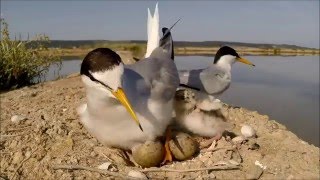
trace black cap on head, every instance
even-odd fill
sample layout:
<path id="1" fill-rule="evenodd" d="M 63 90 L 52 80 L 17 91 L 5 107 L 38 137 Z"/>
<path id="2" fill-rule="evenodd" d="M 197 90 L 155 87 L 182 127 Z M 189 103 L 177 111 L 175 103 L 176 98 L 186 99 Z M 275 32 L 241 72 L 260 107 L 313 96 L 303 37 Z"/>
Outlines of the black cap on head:
<path id="1" fill-rule="evenodd" d="M 90 72 L 96 72 L 111 69 L 121 63 L 121 59 L 119 55 L 110 49 L 108 48 L 98 48 L 89 52 L 84 59 L 81 65 L 80 74 L 90 76 Z"/>
<path id="2" fill-rule="evenodd" d="M 240 58 L 240 57 L 236 51 L 232 48 L 227 46 L 224 46 L 220 48 L 217 52 L 214 59 L 214 64 L 216 64 L 221 57 L 225 55 L 230 55 L 235 56 L 239 58 Z"/>

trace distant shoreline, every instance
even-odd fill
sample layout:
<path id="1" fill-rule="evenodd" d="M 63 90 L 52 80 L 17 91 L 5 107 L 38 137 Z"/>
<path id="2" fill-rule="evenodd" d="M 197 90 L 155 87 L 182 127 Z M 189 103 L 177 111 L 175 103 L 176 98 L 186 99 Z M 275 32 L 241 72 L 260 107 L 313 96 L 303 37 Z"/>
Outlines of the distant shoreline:
<path id="1" fill-rule="evenodd" d="M 235 47 L 238 53 L 243 56 L 249 55 L 272 56 L 320 56 L 320 50 L 312 49 L 297 49 L 277 48 L 271 49 L 244 47 Z M 214 56 L 220 47 L 176 47 L 175 50 L 175 55 L 180 56 Z M 64 57 L 68 58 L 73 57 L 83 57 L 90 51 L 95 48 L 50 48 L 42 53 L 52 54 L 56 56 Z M 101 46 L 103 47 L 107 47 L 112 49 L 116 51 L 127 51 L 132 53 L 134 57 L 138 58 L 142 57 L 145 51 L 145 46 L 141 46 L 134 44 L 130 45 L 121 45 L 115 47 L 114 45 L 110 47 L 108 46 Z M 136 46 L 141 49 L 133 48 Z"/>

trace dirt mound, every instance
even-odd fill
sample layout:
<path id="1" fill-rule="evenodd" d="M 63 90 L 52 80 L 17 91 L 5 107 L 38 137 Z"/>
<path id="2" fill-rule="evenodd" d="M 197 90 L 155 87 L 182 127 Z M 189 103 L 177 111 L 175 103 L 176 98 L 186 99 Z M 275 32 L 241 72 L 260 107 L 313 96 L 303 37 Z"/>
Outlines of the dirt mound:
<path id="1" fill-rule="evenodd" d="M 143 170 L 134 166 L 126 159 L 122 151 L 107 148 L 101 144 L 87 132 L 79 122 L 76 108 L 85 101 L 85 91 L 79 76 L 72 76 L 67 78 L 23 88 L 1 94 L 1 140 L 0 144 L 1 166 L 0 178 L 7 179 L 76 179 L 85 178 L 94 179 L 112 176 L 122 179 L 132 170 Z M 256 130 L 258 137 L 238 145 L 234 145 L 227 136 L 218 141 L 216 147 L 208 152 L 201 152 L 192 159 L 181 162 L 177 161 L 170 165 L 164 166 L 155 170 L 149 169 L 142 172 L 150 178 L 189 179 L 209 179 L 213 178 L 224 179 L 232 179 L 257 178 L 262 172 L 261 179 L 319 179 L 319 148 L 309 144 L 301 140 L 282 125 L 274 121 L 269 120 L 268 116 L 244 109 L 231 107 L 226 105 L 222 111 L 229 121 L 235 125 L 231 131 L 239 136 L 241 124 L 248 124 Z M 98 172 L 96 168 L 102 164 L 109 170 Z M 70 170 L 61 169 L 59 165 L 73 165 Z M 256 163 L 266 167 L 262 170 Z M 173 172 L 176 168 L 183 171 Z M 197 138 L 200 142 L 203 138 Z M 87 170 L 75 170 L 84 168 Z M 111 162 L 111 165 L 104 163 Z"/>

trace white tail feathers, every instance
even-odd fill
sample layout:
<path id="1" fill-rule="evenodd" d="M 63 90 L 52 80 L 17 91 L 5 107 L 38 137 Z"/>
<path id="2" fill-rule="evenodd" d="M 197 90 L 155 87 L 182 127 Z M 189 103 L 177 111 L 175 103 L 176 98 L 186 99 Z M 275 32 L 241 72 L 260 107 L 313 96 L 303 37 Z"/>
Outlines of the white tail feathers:
<path id="1" fill-rule="evenodd" d="M 148 9 L 148 14 L 147 29 L 148 37 L 146 55 L 145 53 L 145 58 L 149 57 L 154 49 L 158 47 L 159 47 L 159 42 L 160 38 L 159 33 L 159 15 L 158 8 L 158 4 L 157 2 L 155 9 L 154 14 L 152 17 L 150 11 L 149 7 Z"/>

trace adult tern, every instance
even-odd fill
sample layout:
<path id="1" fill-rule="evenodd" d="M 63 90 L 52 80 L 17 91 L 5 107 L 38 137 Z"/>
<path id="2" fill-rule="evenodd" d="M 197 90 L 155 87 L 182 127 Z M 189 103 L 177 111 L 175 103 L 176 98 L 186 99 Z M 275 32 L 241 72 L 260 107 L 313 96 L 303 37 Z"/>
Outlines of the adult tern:
<path id="1" fill-rule="evenodd" d="M 179 70 L 180 86 L 185 87 L 193 89 L 196 94 L 196 98 L 198 102 L 198 106 L 202 109 L 207 111 L 220 109 L 221 105 L 220 100 L 216 99 L 215 98 L 229 88 L 231 81 L 231 67 L 236 61 L 241 62 L 249 65 L 256 66 L 248 60 L 242 57 L 232 48 L 227 46 L 222 46 L 217 52 L 214 59 L 213 63 L 208 67 L 203 69 L 185 70 Z"/>
<path id="2" fill-rule="evenodd" d="M 81 77 L 86 89 L 87 103 L 81 106 L 78 110 L 81 121 L 88 131 L 100 141 L 107 146 L 116 147 L 126 150 L 130 150 L 134 147 L 148 141 L 164 135 L 165 130 L 172 120 L 173 102 L 176 90 L 179 85 L 179 78 L 176 66 L 172 58 L 173 46 L 173 42 L 170 29 L 164 28 L 165 32 L 163 37 L 157 42 L 157 46 L 153 46 L 150 56 L 130 65 L 124 65 L 119 55 L 113 51 L 107 48 L 98 48 L 88 53 L 81 65 Z M 159 18 L 155 18 L 155 22 L 150 27 L 148 22 L 148 29 L 156 29 L 159 24 Z M 152 32 L 151 37 L 156 37 L 159 30 Z M 156 10 L 154 17 L 159 17 Z"/>

